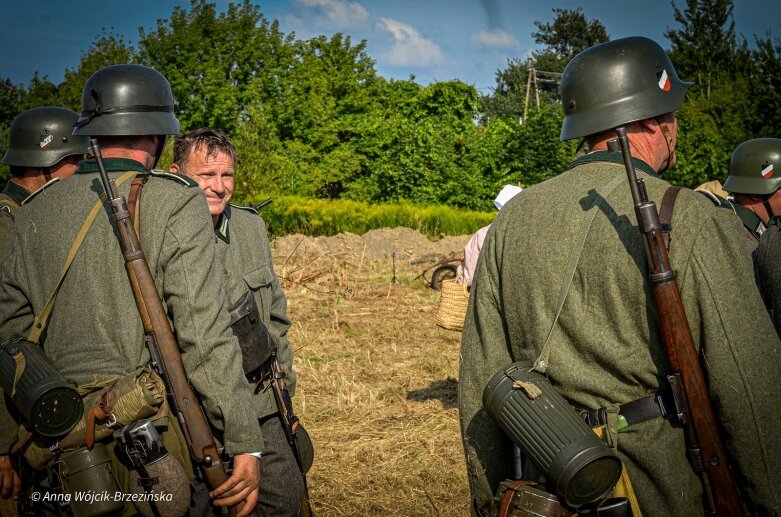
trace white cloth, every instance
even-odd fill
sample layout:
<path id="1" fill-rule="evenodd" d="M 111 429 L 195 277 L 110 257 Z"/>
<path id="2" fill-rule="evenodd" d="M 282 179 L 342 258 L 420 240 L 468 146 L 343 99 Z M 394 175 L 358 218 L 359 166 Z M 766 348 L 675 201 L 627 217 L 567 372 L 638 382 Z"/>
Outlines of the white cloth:
<path id="1" fill-rule="evenodd" d="M 520 193 L 523 189 L 521 187 L 514 185 L 508 185 L 510 184 L 504 186 L 495 199 L 494 202 L 495 207 L 499 210 L 511 199 L 516 195 Z"/>

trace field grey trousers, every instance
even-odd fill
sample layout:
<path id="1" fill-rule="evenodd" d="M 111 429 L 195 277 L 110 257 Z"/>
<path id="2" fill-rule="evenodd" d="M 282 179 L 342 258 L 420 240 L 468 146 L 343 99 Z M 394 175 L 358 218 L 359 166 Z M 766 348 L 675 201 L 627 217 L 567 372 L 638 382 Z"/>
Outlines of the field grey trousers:
<path id="1" fill-rule="evenodd" d="M 298 517 L 304 493 L 304 482 L 292 451 L 286 439 L 279 414 L 275 414 L 259 420 L 265 446 L 261 459 L 261 476 L 259 501 L 256 510 L 264 517 Z M 221 515 L 220 510 L 212 507 L 209 503 L 208 490 L 204 483 L 197 483 L 190 512 L 190 517 L 210 517 L 214 515 Z"/>

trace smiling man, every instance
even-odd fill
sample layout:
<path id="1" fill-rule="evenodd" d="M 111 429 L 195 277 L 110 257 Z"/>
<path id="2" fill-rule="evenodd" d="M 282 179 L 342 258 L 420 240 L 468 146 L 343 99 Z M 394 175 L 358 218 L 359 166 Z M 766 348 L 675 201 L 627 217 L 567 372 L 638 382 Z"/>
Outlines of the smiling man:
<path id="1" fill-rule="evenodd" d="M 281 368 L 285 372 L 290 393 L 294 392 L 296 379 L 292 366 L 292 351 L 286 336 L 290 321 L 286 313 L 286 297 L 274 272 L 266 226 L 255 209 L 230 204 L 234 188 L 236 150 L 226 134 L 218 129 L 204 128 L 181 135 L 174 143 L 174 160 L 169 171 L 186 175 L 198 183 L 207 200 L 215 231 L 219 266 L 225 278 L 225 287 L 233 331 L 241 345 L 245 372 L 249 386 L 256 394 L 253 398 L 255 411 L 260 424 L 264 444 L 261 453 L 261 492 L 258 509 L 265 515 L 298 516 L 304 495 L 304 481 L 292 451 L 288 444 L 272 390 L 266 386 L 271 360 L 270 353 L 275 352 Z"/>

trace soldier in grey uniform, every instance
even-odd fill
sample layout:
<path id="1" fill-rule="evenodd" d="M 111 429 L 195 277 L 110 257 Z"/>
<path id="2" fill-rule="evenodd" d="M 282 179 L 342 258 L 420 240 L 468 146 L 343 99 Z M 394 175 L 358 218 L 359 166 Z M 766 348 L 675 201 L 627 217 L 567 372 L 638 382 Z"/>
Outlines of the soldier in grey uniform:
<path id="1" fill-rule="evenodd" d="M 10 125 L 8 149 L 2 159 L 2 164 L 9 165 L 11 176 L 0 196 L 0 244 L 5 243 L 10 236 L 16 212 L 28 197 L 48 182 L 67 178 L 75 172 L 88 147 L 88 137 L 71 135 L 73 125 L 80 115 L 64 108 L 46 106 L 27 110 L 16 116 Z"/>
<path id="2" fill-rule="evenodd" d="M 514 361 L 528 361 L 577 409 L 597 410 L 648 399 L 651 411 L 617 434 L 617 447 L 645 517 L 703 515 L 702 486 L 686 458 L 683 430 L 665 417 L 655 395 L 664 389 L 669 368 L 649 288 L 644 243 L 638 228 L 621 153 L 608 151 L 608 141 L 616 139 L 615 127 L 626 126 L 638 177 L 644 179 L 649 197 L 659 206 L 670 185 L 657 174 L 674 164 L 677 124 L 673 112 L 682 105 L 687 87 L 678 77 L 664 49 L 648 38 L 630 37 L 595 46 L 578 54 L 566 67 L 560 86 L 565 115 L 561 139 L 584 138 L 589 153 L 576 159 L 567 171 L 526 191 L 509 202 L 499 214 L 488 235 L 478 263 L 462 339 L 459 390 L 459 408 L 474 515 L 488 515 L 499 482 L 514 476 L 511 444 L 482 406 L 481 396 L 490 377 Z M 711 396 L 744 501 L 755 514 L 775 515 L 781 507 L 781 420 L 778 416 L 781 392 L 777 377 L 781 367 L 781 345 L 753 282 L 752 262 L 739 219 L 692 191 L 681 189 L 673 212 L 670 256 L 696 347 L 702 355 Z M 726 280 L 732 289 L 717 289 Z"/>
<path id="3" fill-rule="evenodd" d="M 115 181 L 148 174 L 141 206 L 140 241 L 180 346 L 184 366 L 209 420 L 216 429 L 226 452 L 234 455 L 234 471 L 227 481 L 211 493 L 215 506 L 239 505 L 240 515 L 247 515 L 255 506 L 258 497 L 259 461 L 251 453 L 261 450 L 262 441 L 257 419 L 245 409 L 253 403 L 242 373 L 240 345 L 230 331 L 222 277 L 211 274 L 217 262 L 206 200 L 194 181 L 167 173 L 149 174 L 162 153 L 168 135 L 177 134 L 180 126 L 173 112 L 174 102 L 169 82 L 154 69 L 138 65 L 114 65 L 98 71 L 85 84 L 81 114 L 73 134 L 98 137 L 109 176 Z M 103 193 L 95 160 L 84 160 L 69 181 L 53 183 L 33 198 L 17 216 L 12 242 L 5 250 L 0 271 L 0 340 L 27 336 L 51 294 L 56 291 L 56 299 L 40 343 L 63 375 L 79 384 L 131 374 L 151 359 L 145 344 L 143 327 L 126 274 L 123 257 L 110 219 L 102 209 L 92 224 L 59 287 L 55 290 L 67 255 L 91 208 L 99 203 Z M 0 406 L 0 452 L 7 455 L 18 433 L 6 410 Z M 4 495 L 11 478 L 5 461 L 2 477 Z M 128 196 L 129 180 L 117 188 L 122 195 Z M 190 458 L 179 458 L 185 464 Z"/>
<path id="4" fill-rule="evenodd" d="M 757 279 L 764 300 L 773 320 L 777 332 L 781 333 L 781 138 L 757 138 L 741 143 L 735 150 L 731 158 L 729 175 L 725 183 L 725 189 L 732 194 L 736 202 L 752 213 L 764 225 L 757 250 L 755 264 Z"/>
<path id="5" fill-rule="evenodd" d="M 226 134 L 218 129 L 202 128 L 182 135 L 176 139 L 174 146 L 174 162 L 169 170 L 186 175 L 196 181 L 206 196 L 213 225 L 219 265 L 214 272 L 224 277 L 228 304 L 234 326 L 234 332 L 238 337 L 245 355 L 258 354 L 251 343 L 260 330 L 253 321 L 258 317 L 268 330 L 276 349 L 279 362 L 287 377 L 287 384 L 291 394 L 295 391 L 296 378 L 292 365 L 292 350 L 286 335 L 291 323 L 286 310 L 287 302 L 274 271 L 269 240 L 264 222 L 255 209 L 230 203 L 235 185 L 236 150 Z M 271 390 L 257 384 L 268 364 L 252 364 L 245 365 L 250 390 L 256 393 L 253 398 L 255 413 L 260 422 L 264 444 L 261 450 L 261 470 L 262 476 L 259 509 L 264 516 L 298 516 L 304 492 L 303 479 L 282 427 L 282 422 Z M 245 326 L 241 320 L 246 318 L 249 324 Z M 247 361 L 251 363 L 253 358 L 247 356 Z"/>

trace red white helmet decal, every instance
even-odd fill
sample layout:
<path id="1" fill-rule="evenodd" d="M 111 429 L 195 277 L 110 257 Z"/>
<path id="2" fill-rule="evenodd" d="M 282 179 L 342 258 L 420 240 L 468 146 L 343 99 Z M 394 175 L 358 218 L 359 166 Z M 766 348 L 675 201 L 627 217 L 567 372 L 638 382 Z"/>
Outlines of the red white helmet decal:
<path id="1" fill-rule="evenodd" d="M 761 174 L 763 178 L 768 179 L 774 176 L 774 168 L 772 163 L 766 163 L 762 165 Z"/>
<path id="2" fill-rule="evenodd" d="M 54 135 L 50 134 L 45 137 L 41 138 L 39 145 L 41 149 L 45 149 L 50 145 L 53 140 L 53 136 Z"/>
<path id="3" fill-rule="evenodd" d="M 657 72 L 658 84 L 659 88 L 665 91 L 670 91 L 671 87 L 671 82 L 668 75 L 667 71 L 663 68 L 661 72 Z"/>

